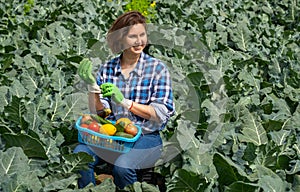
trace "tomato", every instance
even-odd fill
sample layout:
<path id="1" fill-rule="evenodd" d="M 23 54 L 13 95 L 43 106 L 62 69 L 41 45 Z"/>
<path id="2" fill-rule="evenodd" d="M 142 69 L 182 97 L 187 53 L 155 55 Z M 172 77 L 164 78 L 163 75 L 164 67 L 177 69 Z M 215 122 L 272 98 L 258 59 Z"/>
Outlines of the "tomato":
<path id="1" fill-rule="evenodd" d="M 90 123 L 88 127 L 88 129 L 93 130 L 91 131 L 99 132 L 99 129 L 100 127 L 97 122 L 94 121 Z"/>
<path id="2" fill-rule="evenodd" d="M 137 134 L 138 130 L 136 126 L 131 123 L 129 124 L 125 127 L 124 131 L 129 134 L 135 136 Z"/>
<path id="3" fill-rule="evenodd" d="M 88 124 L 84 123 L 83 122 L 80 126 L 83 128 L 88 128 L 90 126 Z"/>

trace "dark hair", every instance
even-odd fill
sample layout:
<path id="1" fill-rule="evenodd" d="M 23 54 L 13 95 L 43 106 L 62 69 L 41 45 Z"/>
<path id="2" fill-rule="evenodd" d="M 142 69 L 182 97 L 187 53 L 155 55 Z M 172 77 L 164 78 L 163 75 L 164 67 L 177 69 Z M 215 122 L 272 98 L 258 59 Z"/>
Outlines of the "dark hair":
<path id="1" fill-rule="evenodd" d="M 108 45 L 112 51 L 113 53 L 117 53 L 123 50 L 123 44 L 121 43 L 124 36 L 127 35 L 130 28 L 130 26 L 137 24 L 144 24 L 144 25 L 146 29 L 146 19 L 140 12 L 136 11 L 131 11 L 123 14 L 116 19 L 109 30 L 107 35 L 107 39 Z"/>

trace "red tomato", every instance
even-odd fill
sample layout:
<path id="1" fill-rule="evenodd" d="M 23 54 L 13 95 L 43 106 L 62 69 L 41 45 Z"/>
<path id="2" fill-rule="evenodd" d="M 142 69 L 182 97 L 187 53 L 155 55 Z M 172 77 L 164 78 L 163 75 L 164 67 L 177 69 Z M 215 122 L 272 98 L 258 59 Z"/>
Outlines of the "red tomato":
<path id="1" fill-rule="evenodd" d="M 94 121 L 90 123 L 88 127 L 90 130 L 97 132 L 99 132 L 99 129 L 100 127 L 97 122 Z"/>

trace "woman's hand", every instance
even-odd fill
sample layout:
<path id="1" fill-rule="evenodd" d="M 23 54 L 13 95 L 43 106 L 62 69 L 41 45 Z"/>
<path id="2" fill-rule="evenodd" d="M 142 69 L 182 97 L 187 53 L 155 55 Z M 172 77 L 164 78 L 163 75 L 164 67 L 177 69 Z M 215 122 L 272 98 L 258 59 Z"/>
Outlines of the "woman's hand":
<path id="1" fill-rule="evenodd" d="M 118 90 L 120 89 L 113 84 L 111 83 L 103 83 L 100 87 L 102 95 L 104 96 L 102 97 L 111 97 L 117 104 L 121 104 L 124 99 L 124 97 L 120 90 Z"/>
<path id="2" fill-rule="evenodd" d="M 85 58 L 80 63 L 78 70 L 78 74 L 81 78 L 85 82 L 88 84 L 88 88 L 89 92 L 95 93 L 99 93 L 101 92 L 99 87 L 96 83 L 96 80 L 92 73 L 92 63 L 89 59 Z"/>
<path id="3" fill-rule="evenodd" d="M 91 85 L 95 83 L 96 83 L 96 81 L 93 75 L 92 74 L 92 62 L 88 59 L 87 58 L 83 59 L 80 63 L 80 65 L 78 69 L 78 73 L 82 80 L 84 80 L 87 84 L 91 84 Z"/>

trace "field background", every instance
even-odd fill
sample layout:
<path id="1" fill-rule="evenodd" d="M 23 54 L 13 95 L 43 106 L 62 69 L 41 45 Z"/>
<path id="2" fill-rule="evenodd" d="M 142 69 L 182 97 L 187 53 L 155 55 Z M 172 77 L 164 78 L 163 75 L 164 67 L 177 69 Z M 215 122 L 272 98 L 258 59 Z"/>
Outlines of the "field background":
<path id="1" fill-rule="evenodd" d="M 167 191 L 224 191 L 231 192 L 272 191 L 276 192 L 291 191 L 300 191 L 300 47 L 300 0 L 256 0 L 201 0 L 196 1 L 186 0 L 143 1 L 81 0 L 50 1 L 32 0 L 0 0 L 0 134 L 0 191 L 112 191 L 116 188 L 110 179 L 96 187 L 90 186 L 85 189 L 79 190 L 76 183 L 78 176 L 77 171 L 85 167 L 93 158 L 84 154 L 72 154 L 72 150 L 77 141 L 77 133 L 74 127 L 75 120 L 86 108 L 86 90 L 76 73 L 79 62 L 85 57 L 93 58 L 97 62 L 102 62 L 112 56 L 105 43 L 105 35 L 113 20 L 125 11 L 139 9 L 157 29 L 153 31 L 147 52 L 166 62 L 172 74 L 176 107 L 176 113 L 162 133 L 165 145 L 166 158 L 164 162 L 156 167 L 156 171 L 164 175 L 166 179 Z M 124 191 L 158 191 L 157 188 L 146 183 L 136 183 Z"/>

